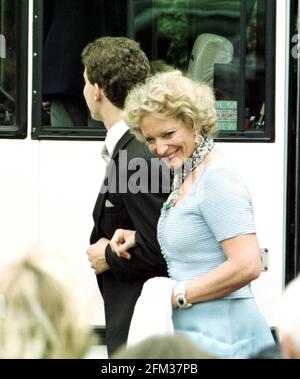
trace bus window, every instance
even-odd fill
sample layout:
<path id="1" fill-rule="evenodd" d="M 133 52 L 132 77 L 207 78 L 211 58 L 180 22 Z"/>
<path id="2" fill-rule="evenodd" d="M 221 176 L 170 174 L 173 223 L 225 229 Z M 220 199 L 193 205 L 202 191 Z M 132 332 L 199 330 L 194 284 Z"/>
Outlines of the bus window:
<path id="1" fill-rule="evenodd" d="M 265 0 L 229 0 L 225 1 L 217 0 L 143 0 L 134 2 L 134 38 L 139 42 L 156 68 L 158 63 L 161 70 L 168 69 L 172 66 L 183 71 L 188 76 L 197 81 L 205 82 L 215 89 L 218 120 L 217 124 L 219 140 L 273 140 L 274 129 L 273 116 L 274 68 L 273 56 L 275 47 L 274 43 L 275 17 L 274 2 L 269 2 Z"/>
<path id="2" fill-rule="evenodd" d="M 27 45 L 27 33 L 25 25 L 27 22 L 27 1 L 22 2 L 7 0 L 1 0 L 0 3 L 0 137 L 26 138 L 26 121 L 27 93 L 26 89 L 27 69 L 27 61 L 26 57 Z"/>
<path id="3" fill-rule="evenodd" d="M 218 117 L 217 127 L 219 140 L 247 141 L 274 141 L 274 53 L 275 7 L 274 3 L 266 0 L 126 0 L 84 0 L 45 0 L 35 2 L 35 13 L 41 15 L 34 30 L 34 40 L 38 41 L 36 65 L 33 72 L 37 74 L 34 82 L 36 98 L 34 102 L 33 117 L 35 128 L 33 132 L 33 138 L 104 138 L 105 132 L 103 125 L 92 120 L 86 107 L 82 94 L 82 68 L 80 54 L 87 42 L 104 35 L 118 36 L 123 35 L 138 41 L 150 60 L 153 72 L 162 70 L 179 69 L 194 80 L 203 81 L 214 88 L 216 95 L 216 106 Z"/>
<path id="4" fill-rule="evenodd" d="M 81 60 L 81 54 L 84 47 L 90 42 L 101 36 L 118 36 L 127 34 L 127 1 L 112 0 L 108 1 L 98 0 L 43 0 L 35 3 L 36 13 L 42 15 L 36 23 L 33 37 L 40 41 L 37 45 L 37 56 L 36 63 L 40 72 L 39 78 L 35 78 L 34 118 L 36 127 L 33 134 L 34 138 L 90 138 L 102 138 L 105 134 L 105 129 L 102 123 L 91 118 L 83 96 L 83 68 Z"/>

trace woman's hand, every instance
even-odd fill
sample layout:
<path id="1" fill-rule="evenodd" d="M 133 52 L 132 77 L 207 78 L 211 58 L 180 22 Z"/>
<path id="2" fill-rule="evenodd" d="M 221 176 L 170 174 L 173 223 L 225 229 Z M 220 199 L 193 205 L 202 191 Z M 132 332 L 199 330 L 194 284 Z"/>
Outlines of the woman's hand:
<path id="1" fill-rule="evenodd" d="M 131 230 L 117 229 L 114 234 L 110 242 L 110 246 L 113 252 L 114 252 L 120 257 L 122 257 L 126 259 L 131 259 L 131 254 L 127 252 L 131 248 L 136 246 L 135 236 L 136 232 L 136 231 Z"/>

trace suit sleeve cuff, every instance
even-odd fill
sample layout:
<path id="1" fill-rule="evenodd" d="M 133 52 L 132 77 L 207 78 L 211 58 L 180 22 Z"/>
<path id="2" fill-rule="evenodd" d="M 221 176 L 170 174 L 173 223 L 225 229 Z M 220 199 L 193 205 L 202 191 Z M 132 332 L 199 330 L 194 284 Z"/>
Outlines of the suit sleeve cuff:
<path id="1" fill-rule="evenodd" d="M 118 258 L 118 257 L 112 250 L 110 244 L 108 244 L 105 249 L 105 257 L 107 264 L 111 267 L 113 264 L 114 259 Z"/>

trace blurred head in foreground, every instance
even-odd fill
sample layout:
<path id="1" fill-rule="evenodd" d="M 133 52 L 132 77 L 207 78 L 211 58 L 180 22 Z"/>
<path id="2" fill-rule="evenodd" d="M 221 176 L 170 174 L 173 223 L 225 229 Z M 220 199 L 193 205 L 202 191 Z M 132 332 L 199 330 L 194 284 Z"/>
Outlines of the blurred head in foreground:
<path id="1" fill-rule="evenodd" d="M 76 295 L 75 288 L 71 283 L 70 278 L 64 268 L 57 262 L 43 255 L 31 254 L 20 260 L 10 264 L 0 269 L 0 288 L 1 302 L 0 325 L 0 358 L 30 358 L 34 359 L 43 358 L 82 358 L 90 348 L 92 341 L 88 312 L 88 308 L 83 304 L 81 299 Z"/>
<path id="2" fill-rule="evenodd" d="M 112 359 L 214 359 L 217 358 L 201 351 L 185 336 L 179 334 L 175 335 L 167 335 L 151 336 L 131 347 L 127 348 L 123 346 L 113 355 Z"/>
<path id="3" fill-rule="evenodd" d="M 278 317 L 279 315 L 279 337 L 282 354 L 284 358 L 293 359 L 300 359 L 300 307 L 299 303 L 300 293 L 300 276 L 289 283 L 284 292 L 279 306 Z"/>

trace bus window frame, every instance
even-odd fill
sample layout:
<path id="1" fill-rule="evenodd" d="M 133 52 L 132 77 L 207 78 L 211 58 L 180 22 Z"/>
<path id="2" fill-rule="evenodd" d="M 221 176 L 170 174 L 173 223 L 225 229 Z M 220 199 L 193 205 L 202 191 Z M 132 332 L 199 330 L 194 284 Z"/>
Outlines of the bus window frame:
<path id="1" fill-rule="evenodd" d="M 85 128 L 66 128 L 60 127 L 42 126 L 41 119 L 41 109 L 36 105 L 42 103 L 42 64 L 43 42 L 43 1 L 34 0 L 33 41 L 33 82 L 32 105 L 32 130 L 31 135 L 32 139 L 76 140 L 105 140 L 106 130 L 103 128 L 99 129 Z M 276 20 L 276 2 L 270 2 L 266 1 L 266 26 L 265 67 L 265 121 L 264 130 L 234 131 L 220 131 L 214 139 L 219 142 L 275 142 L 275 74 L 275 42 Z M 134 15 L 133 0 L 128 0 L 128 4 L 130 11 L 128 15 L 127 25 L 132 27 L 129 17 Z M 239 109 L 238 114 L 238 130 L 244 119 L 245 111 L 245 107 Z M 245 105 L 245 86 L 244 83 L 241 87 L 240 103 Z M 241 79 L 245 78 L 245 68 L 241 65 L 239 74 Z M 242 0 L 241 2 L 241 17 L 245 14 Z M 246 52 L 245 41 L 242 42 L 241 51 Z M 134 31 L 129 28 L 129 33 L 134 35 Z M 245 31 L 240 35 L 245 37 Z M 127 37 L 131 38 L 134 36 L 130 35 Z M 240 61 L 245 62 L 245 58 Z"/>
<path id="2" fill-rule="evenodd" d="M 33 78 L 32 101 L 32 125 L 31 138 L 34 140 L 104 140 L 106 135 L 106 130 L 103 128 L 96 129 L 80 128 L 70 128 L 46 126 L 42 126 L 41 120 L 42 88 L 42 67 L 43 45 L 43 1 L 34 0 L 33 7 L 34 11 L 33 30 Z M 41 107 L 37 107 L 39 103 Z"/>
<path id="3" fill-rule="evenodd" d="M 265 64 L 265 78 L 266 82 L 265 87 L 265 127 L 263 131 L 254 130 L 244 131 L 236 131 L 232 132 L 220 131 L 215 140 L 219 142 L 275 142 L 275 69 L 276 65 L 275 58 L 275 52 L 276 42 L 275 38 L 276 34 L 276 2 L 270 2 L 266 1 L 266 38 L 265 55 L 266 59 Z M 241 84 L 242 82 L 241 89 L 242 89 L 239 100 L 243 107 L 239 107 L 238 114 L 238 127 L 243 123 L 245 115 L 245 67 L 243 63 L 245 64 L 245 54 L 246 50 L 245 41 L 245 27 L 243 31 L 241 26 L 241 50 L 243 54 L 240 59 L 241 64 L 239 73 Z M 245 11 L 242 0 L 241 3 L 241 18 L 245 18 Z"/>
<path id="4" fill-rule="evenodd" d="M 28 69 L 28 0 L 19 2 L 19 7 L 16 8 L 16 48 L 19 54 L 16 66 L 17 79 L 16 82 L 16 124 L 14 125 L 0 126 L 0 139 L 8 138 L 9 139 L 25 139 L 27 136 L 27 104 L 28 100 L 27 91 Z"/>
<path id="5" fill-rule="evenodd" d="M 285 286 L 300 273 L 300 235 L 299 231 L 300 219 L 300 197 L 299 195 L 300 181 L 299 169 L 300 165 L 300 109 L 299 105 L 300 97 L 300 60 L 291 54 L 289 56 L 289 72 L 288 87 L 289 91 L 288 108 L 288 120 L 287 124 L 288 128 L 287 139 L 287 180 L 286 199 L 285 197 L 287 211 L 286 216 L 285 235 L 286 233 L 285 248 Z M 299 34 L 300 29 L 297 21 L 299 16 L 300 0 L 291 0 L 290 5 L 290 15 L 289 52 L 293 49 L 292 37 Z"/>

